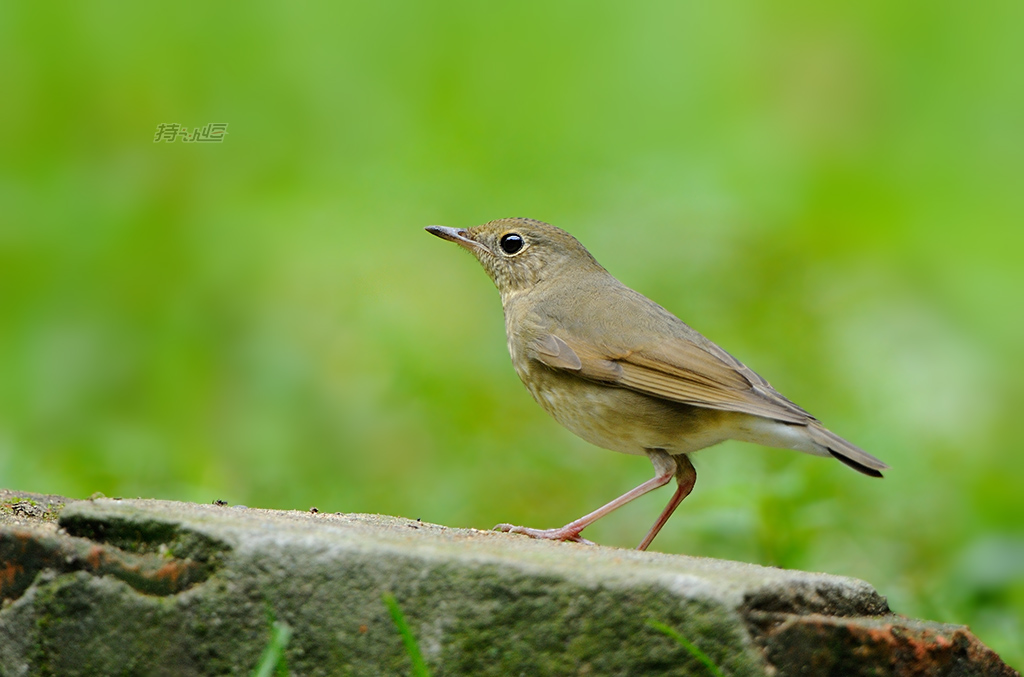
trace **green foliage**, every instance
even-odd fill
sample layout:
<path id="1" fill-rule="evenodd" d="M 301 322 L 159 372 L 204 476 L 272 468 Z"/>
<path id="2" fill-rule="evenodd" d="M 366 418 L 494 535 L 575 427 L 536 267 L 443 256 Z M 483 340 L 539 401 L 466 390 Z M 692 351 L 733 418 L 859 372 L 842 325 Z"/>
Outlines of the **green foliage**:
<path id="1" fill-rule="evenodd" d="M 290 674 L 287 665 L 284 652 L 292 636 L 292 630 L 287 624 L 273 620 L 273 614 L 268 609 L 268 617 L 270 621 L 271 636 L 256 668 L 252 673 L 253 677 L 286 677 Z"/>
<path id="2" fill-rule="evenodd" d="M 412 674 L 416 677 L 430 677 L 430 673 L 419 649 L 418 643 L 410 628 L 398 603 L 394 596 L 389 594 L 383 594 L 382 599 L 401 637 L 412 665 Z"/>
<path id="3" fill-rule="evenodd" d="M 697 486 L 652 548 L 850 575 L 872 581 L 900 613 L 966 624 L 1017 667 L 1024 665 L 1024 520 L 1019 487 L 1024 465 L 1016 420 L 1024 402 L 1024 315 L 1018 311 L 1024 280 L 1024 78 L 1024 6 L 1019 3 L 829 3 L 506 4 L 394 2 L 313 7 L 255 2 L 246 6 L 82 3 L 57 13 L 31 3 L 6 3 L 0 11 L 0 478 L 12 489 L 72 495 L 142 496 L 269 507 L 393 513 L 456 526 L 560 526 L 651 476 L 646 461 L 593 448 L 559 428 L 530 399 L 510 368 L 497 295 L 472 259 L 421 230 L 430 223 L 465 226 L 508 215 L 545 219 L 574 233 L 614 275 L 673 311 L 758 371 L 836 431 L 893 465 L 885 480 L 868 480 L 829 460 L 729 443 L 696 455 Z M 605 544 L 634 547 L 668 498 L 659 491 L 595 525 L 584 536 Z M 229 124 L 222 144 L 152 143 L 161 122 L 196 126 Z"/>
<path id="4" fill-rule="evenodd" d="M 715 663 L 698 647 L 691 642 L 676 630 L 665 624 L 654 620 L 648 620 L 648 626 L 664 634 L 672 639 L 681 646 L 697 660 L 707 668 L 709 674 L 715 677 L 723 677 L 723 673 Z"/>

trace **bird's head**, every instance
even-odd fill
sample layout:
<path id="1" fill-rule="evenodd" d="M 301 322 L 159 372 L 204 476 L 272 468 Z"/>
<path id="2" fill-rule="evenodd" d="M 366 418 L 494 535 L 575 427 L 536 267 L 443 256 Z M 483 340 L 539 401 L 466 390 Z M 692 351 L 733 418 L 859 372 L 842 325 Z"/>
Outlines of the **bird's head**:
<path id="1" fill-rule="evenodd" d="M 567 232 L 544 222 L 523 218 L 508 218 L 493 221 L 468 229 L 439 226 L 430 226 L 425 229 L 438 237 L 457 243 L 476 257 L 501 293 L 503 298 L 530 289 L 547 280 L 604 271 L 586 248 Z"/>

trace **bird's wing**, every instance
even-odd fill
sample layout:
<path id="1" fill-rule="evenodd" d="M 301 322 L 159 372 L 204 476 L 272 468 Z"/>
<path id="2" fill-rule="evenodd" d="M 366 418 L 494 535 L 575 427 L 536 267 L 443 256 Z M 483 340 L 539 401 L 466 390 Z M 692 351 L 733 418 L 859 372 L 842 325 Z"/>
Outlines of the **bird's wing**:
<path id="1" fill-rule="evenodd" d="M 636 341 L 633 348 L 599 345 L 576 336 L 543 334 L 531 341 L 529 346 L 531 356 L 551 368 L 572 372 L 583 378 L 633 390 L 648 395 L 700 407 L 753 414 L 780 421 L 805 425 L 814 419 L 805 411 L 774 390 L 766 381 L 723 350 L 690 329 L 694 336 L 663 336 L 656 341 Z"/>

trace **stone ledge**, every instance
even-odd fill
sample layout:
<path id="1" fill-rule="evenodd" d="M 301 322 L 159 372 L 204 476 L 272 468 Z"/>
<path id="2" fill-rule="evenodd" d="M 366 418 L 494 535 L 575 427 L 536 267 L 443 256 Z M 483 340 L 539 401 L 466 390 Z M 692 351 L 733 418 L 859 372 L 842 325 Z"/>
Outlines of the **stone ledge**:
<path id="1" fill-rule="evenodd" d="M 650 620 L 668 625 L 705 653 L 725 675 L 1018 675 L 963 627 L 907 619 L 891 613 L 883 597 L 861 580 L 710 559 L 533 540 L 521 536 L 446 527 L 390 516 L 288 512 L 147 500 L 85 500 L 0 492 L 0 674 L 249 674 L 270 639 L 270 618 L 289 624 L 293 634 L 285 653 L 291 674 L 408 674 L 411 664 L 381 595 L 396 597 L 434 674 L 501 675 L 635 674 L 708 675 L 709 669 L 678 643 L 647 625 Z"/>

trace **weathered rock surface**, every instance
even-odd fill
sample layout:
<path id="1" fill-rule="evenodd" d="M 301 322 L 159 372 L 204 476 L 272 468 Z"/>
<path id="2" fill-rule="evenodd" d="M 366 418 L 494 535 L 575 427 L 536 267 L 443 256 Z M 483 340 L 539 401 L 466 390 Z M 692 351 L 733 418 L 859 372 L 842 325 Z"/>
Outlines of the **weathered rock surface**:
<path id="1" fill-rule="evenodd" d="M 394 595 L 429 667 L 436 675 L 714 675 L 851 675 L 1018 675 L 963 627 L 907 619 L 890 613 L 884 598 L 866 583 L 853 579 L 699 558 L 531 540 L 520 536 L 451 528 L 387 516 L 286 512 L 149 500 L 85 500 L 0 492 L 0 675 L 91 675 L 104 674 L 201 675 L 250 674 L 270 640 L 272 620 L 287 624 L 293 633 L 284 653 L 288 670 L 294 675 L 409 674 L 412 662 L 381 595 Z M 710 658 L 711 668 L 683 644 L 649 625 L 651 620 L 670 627 Z"/>

